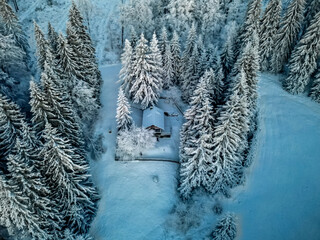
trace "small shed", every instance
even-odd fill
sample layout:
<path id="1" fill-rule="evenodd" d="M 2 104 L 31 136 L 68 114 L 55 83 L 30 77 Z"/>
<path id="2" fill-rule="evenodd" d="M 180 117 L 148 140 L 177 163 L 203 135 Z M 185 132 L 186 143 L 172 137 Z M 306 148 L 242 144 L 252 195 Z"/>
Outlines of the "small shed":
<path id="1" fill-rule="evenodd" d="M 151 129 L 155 131 L 156 135 L 161 135 L 165 128 L 164 111 L 161 109 L 155 106 L 151 106 L 143 111 L 142 127 L 147 129 Z"/>

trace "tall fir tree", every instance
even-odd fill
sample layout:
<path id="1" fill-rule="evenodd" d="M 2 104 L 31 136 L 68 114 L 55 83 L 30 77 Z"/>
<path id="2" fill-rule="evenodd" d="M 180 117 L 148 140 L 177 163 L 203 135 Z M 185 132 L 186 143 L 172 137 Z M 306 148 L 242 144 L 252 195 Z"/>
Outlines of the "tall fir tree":
<path id="1" fill-rule="evenodd" d="M 214 108 L 215 107 L 216 108 L 220 103 L 223 97 L 223 94 L 224 84 L 221 77 L 220 78 L 218 73 L 211 68 L 204 73 L 204 74 L 202 78 L 207 82 L 208 92 L 209 92 L 210 100 Z"/>
<path id="2" fill-rule="evenodd" d="M 168 45 L 169 45 L 168 35 L 166 27 L 163 27 L 161 31 L 161 34 L 159 40 L 159 49 L 161 53 L 162 56 L 164 56 Z M 164 67 L 164 63 L 163 61 L 163 65 Z"/>
<path id="3" fill-rule="evenodd" d="M 315 16 L 320 10 L 320 2 L 318 1 L 310 0 L 306 0 L 306 6 L 304 14 L 304 19 L 302 25 L 302 32 L 298 35 L 302 36 L 304 35 L 307 29 L 311 23 L 312 20 Z"/>
<path id="4" fill-rule="evenodd" d="M 134 103 L 139 103 L 143 109 L 147 108 L 148 106 L 153 105 L 158 101 L 162 87 L 162 79 L 161 81 L 162 73 L 162 68 L 161 55 L 157 45 L 157 41 L 155 35 L 154 35 L 151 46 L 150 53 L 148 55 L 149 49 L 147 44 L 147 40 L 145 39 L 143 34 L 141 34 L 141 37 L 138 43 L 135 52 L 134 70 L 135 68 L 134 77 L 134 81 L 130 90 L 133 96 Z"/>
<path id="5" fill-rule="evenodd" d="M 130 43 L 133 49 L 135 48 L 138 41 L 138 36 L 136 32 L 134 27 L 132 25 L 130 28 L 130 38 L 129 36 Z"/>
<path id="6" fill-rule="evenodd" d="M 126 97 L 122 88 L 123 87 L 120 87 L 118 97 L 117 107 L 117 111 L 116 115 L 117 125 L 118 131 L 131 129 L 130 128 L 133 122 L 131 115 L 131 110 L 130 105 L 127 98 Z"/>
<path id="7" fill-rule="evenodd" d="M 259 34 L 260 40 L 260 52 L 261 70 L 266 71 L 270 69 L 270 63 L 272 54 L 274 49 L 275 41 L 275 37 L 279 27 L 281 15 L 281 9 L 282 11 L 281 4 L 281 0 L 273 0 L 268 3 L 263 16 L 261 20 L 261 26 Z"/>
<path id="8" fill-rule="evenodd" d="M 28 46 L 28 42 L 26 37 L 22 29 L 21 23 L 19 22 L 18 18 L 6 0 L 1 0 L 0 3 L 0 33 L 1 33 L 6 36 L 11 35 L 16 42 L 18 46 L 26 52 L 27 52 Z"/>
<path id="9" fill-rule="evenodd" d="M 129 40 L 125 40 L 125 45 L 123 53 L 121 56 L 122 67 L 120 71 L 120 77 L 122 88 L 124 92 L 127 97 L 132 98 L 132 96 L 130 94 L 130 90 L 132 86 L 133 80 L 133 74 L 134 70 L 133 68 L 134 56 L 133 49 Z"/>
<path id="10" fill-rule="evenodd" d="M 38 60 L 38 66 L 42 72 L 44 69 L 44 63 L 46 59 L 46 53 L 48 46 L 48 42 L 45 38 L 44 34 L 36 22 L 34 22 L 35 34 L 36 46 L 36 52 Z"/>
<path id="11" fill-rule="evenodd" d="M 237 229 L 235 220 L 235 216 L 232 214 L 226 214 L 220 219 L 215 227 L 214 231 L 212 233 L 212 240 L 234 240 L 236 237 L 237 233 Z"/>
<path id="12" fill-rule="evenodd" d="M 291 93 L 296 94 L 303 93 L 310 81 L 311 76 L 317 68 L 317 62 L 319 58 L 320 54 L 320 11 L 312 21 L 305 34 L 300 41 L 297 46 L 294 50 L 291 57 L 289 67 L 289 75 L 284 83 L 285 88 Z"/>
<path id="13" fill-rule="evenodd" d="M 293 0 L 290 4 L 287 10 L 285 15 L 281 21 L 280 26 L 275 37 L 274 45 L 274 49 L 271 61 L 271 67 L 273 72 L 277 73 L 283 70 L 285 64 L 289 58 L 298 38 L 298 35 L 301 28 L 301 23 L 303 19 L 303 15 L 305 7 L 305 0 Z"/>
<path id="14" fill-rule="evenodd" d="M 181 70 L 181 48 L 179 40 L 179 37 L 176 31 L 174 31 L 170 46 L 171 46 L 171 50 L 173 62 L 172 61 L 173 67 L 173 83 L 177 85 L 179 85 L 180 84 Z"/>
<path id="15" fill-rule="evenodd" d="M 192 54 L 193 54 L 193 50 L 197 40 L 197 33 L 195 24 L 193 23 L 188 34 L 188 37 L 186 43 L 185 48 L 183 52 L 182 59 L 182 65 L 183 73 L 188 67 L 189 60 Z"/>
<path id="16" fill-rule="evenodd" d="M 51 47 L 52 48 L 54 53 L 56 53 L 57 52 L 58 40 L 59 35 L 58 34 L 53 27 L 49 21 L 48 26 L 48 42 L 50 43 Z"/>
<path id="17" fill-rule="evenodd" d="M 164 74 L 163 83 L 163 87 L 164 89 L 168 89 L 173 85 L 174 77 L 175 72 L 174 69 L 175 66 L 170 44 L 167 44 L 166 47 L 164 55 L 162 56 L 163 60 L 163 70 Z"/>
<path id="18" fill-rule="evenodd" d="M 200 187 L 208 188 L 211 183 L 212 174 L 214 173 L 214 165 L 212 161 L 213 148 L 212 135 L 213 132 L 212 125 L 214 121 L 213 117 L 212 106 L 209 98 L 208 85 L 204 77 L 199 83 L 195 91 L 190 104 L 190 108 L 186 111 L 185 116 L 187 121 L 183 126 L 181 132 L 180 157 L 181 164 L 180 171 L 180 185 L 179 189 L 181 196 L 185 199 L 189 198 L 193 189 Z"/>

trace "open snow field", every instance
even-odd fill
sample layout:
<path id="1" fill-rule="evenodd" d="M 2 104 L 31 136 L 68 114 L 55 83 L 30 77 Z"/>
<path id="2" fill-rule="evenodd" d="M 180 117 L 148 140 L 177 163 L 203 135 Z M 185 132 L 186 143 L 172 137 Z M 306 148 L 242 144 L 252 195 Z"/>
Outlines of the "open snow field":
<path id="1" fill-rule="evenodd" d="M 259 85 L 259 125 L 253 163 L 248 170 L 246 184 L 234 190 L 232 198 L 222 202 L 225 211 L 235 212 L 239 219 L 238 240 L 320 240 L 320 186 L 319 182 L 320 166 L 320 105 L 305 97 L 290 95 L 282 89 L 276 77 L 272 75 L 262 75 Z M 120 69 L 120 65 L 102 67 L 104 82 L 102 94 L 103 107 L 97 127 L 97 132 L 101 132 L 105 136 L 104 143 L 108 149 L 99 161 L 93 163 L 93 175 L 97 183 L 102 196 L 99 206 L 98 214 L 93 224 L 91 232 L 96 240 L 149 239 L 167 239 L 165 223 L 177 199 L 177 164 L 156 162 L 114 162 L 116 135 L 116 125 L 115 118 L 118 87 L 116 83 Z M 205 231 L 191 231 L 195 234 L 188 234 L 188 239 L 203 239 L 209 229 Z M 215 224 L 207 222 L 206 228 Z M 183 239 L 179 233 L 176 239 Z M 170 239 L 176 238 L 170 233 Z M 210 219 L 209 215 L 202 218 Z M 112 129 L 111 135 L 107 132 Z"/>

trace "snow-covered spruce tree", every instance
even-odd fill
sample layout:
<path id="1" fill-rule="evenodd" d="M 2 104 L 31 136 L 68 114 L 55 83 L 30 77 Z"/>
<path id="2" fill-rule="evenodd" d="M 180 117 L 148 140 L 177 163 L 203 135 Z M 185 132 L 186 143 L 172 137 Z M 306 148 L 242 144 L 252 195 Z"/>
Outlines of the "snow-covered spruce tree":
<path id="1" fill-rule="evenodd" d="M 305 34 L 300 41 L 294 50 L 290 59 L 289 64 L 289 75 L 285 81 L 284 86 L 290 93 L 295 94 L 303 93 L 306 87 L 310 81 L 311 76 L 317 68 L 317 62 L 319 58 L 320 54 L 320 11 L 312 21 Z"/>
<path id="2" fill-rule="evenodd" d="M 179 37 L 176 31 L 174 31 L 173 36 L 171 42 L 171 50 L 172 56 L 173 62 L 172 60 L 173 68 L 173 83 L 177 85 L 181 84 L 180 83 L 181 70 L 181 47 L 179 41 Z"/>
<path id="3" fill-rule="evenodd" d="M 190 58 L 189 59 L 188 64 L 185 69 L 182 76 L 183 81 L 182 84 L 182 99 L 186 102 L 190 101 L 190 99 L 193 95 L 195 89 L 199 81 L 200 76 L 199 73 L 200 69 L 199 68 L 200 62 L 200 58 L 198 48 L 196 43 L 193 48 L 193 52 Z"/>
<path id="4" fill-rule="evenodd" d="M 164 74 L 163 83 L 163 88 L 165 89 L 169 89 L 173 84 L 175 72 L 174 68 L 175 66 L 170 44 L 166 44 L 166 47 L 164 55 L 162 56 L 163 60 L 163 70 Z"/>
<path id="5" fill-rule="evenodd" d="M 310 92 L 310 97 L 317 102 L 319 102 L 320 104 L 320 69 L 318 69 L 317 72 L 316 76 L 315 74 L 315 78 L 313 84 L 313 85 Z"/>
<path id="6" fill-rule="evenodd" d="M 47 180 L 51 192 L 50 199 L 56 199 L 59 211 L 63 216 L 66 223 L 65 227 L 70 229 L 74 233 L 78 233 L 82 234 L 87 232 L 92 221 L 96 210 L 96 206 L 93 200 L 96 198 L 96 190 L 90 186 L 90 174 L 88 174 L 88 165 L 78 160 L 81 158 L 75 151 L 71 144 L 57 132 L 58 131 L 47 122 L 44 132 L 45 143 L 39 155 L 43 158 L 41 169 L 42 174 Z"/>
<path id="7" fill-rule="evenodd" d="M 213 146 L 212 137 L 213 131 L 212 127 L 213 123 L 213 115 L 211 103 L 209 99 L 208 86 L 206 79 L 202 78 L 195 91 L 190 104 L 190 108 L 186 111 L 185 116 L 187 121 L 183 126 L 181 132 L 180 155 L 181 166 L 180 167 L 180 185 L 179 190 L 182 198 L 186 199 L 190 197 L 192 190 L 198 187 L 203 187 L 207 188 L 210 186 L 213 176 L 215 168 L 213 161 L 212 163 Z"/>
<path id="8" fill-rule="evenodd" d="M 116 116 L 118 132 L 119 131 L 126 129 L 130 129 L 130 128 L 132 124 L 131 110 L 130 105 L 127 98 L 126 97 L 122 88 L 123 87 L 120 87 L 118 97 L 117 107 L 117 111 Z"/>
<path id="9" fill-rule="evenodd" d="M 235 49 L 235 53 L 236 58 L 237 58 L 243 49 L 251 39 L 252 34 L 253 36 L 253 32 L 259 33 L 260 31 L 260 25 L 261 5 L 261 0 L 251 0 L 248 4 L 245 21 L 240 30 L 240 34 L 238 39 L 237 40 L 237 45 Z"/>
<path id="10" fill-rule="evenodd" d="M 188 34 L 188 37 L 186 43 L 185 49 L 183 53 L 182 60 L 182 72 L 184 72 L 188 67 L 189 60 L 193 52 L 193 50 L 197 40 L 197 34 L 195 24 L 193 24 Z"/>
<path id="11" fill-rule="evenodd" d="M 198 61 L 199 65 L 198 64 L 199 73 L 198 71 L 199 76 L 202 76 L 204 73 L 206 69 L 207 65 L 207 52 L 205 47 L 204 44 L 202 35 L 200 35 L 197 41 L 197 46 L 199 54 L 199 63 Z"/>
<path id="12" fill-rule="evenodd" d="M 97 109 L 100 104 L 100 95 L 102 82 L 100 70 L 99 70 L 92 41 L 87 31 L 86 27 L 83 23 L 83 19 L 74 1 L 69 12 L 69 19 L 67 25 L 67 38 L 68 42 L 76 57 L 75 60 L 77 64 L 80 68 L 82 78 L 79 78 L 87 83 L 94 91 L 94 96 L 97 102 Z"/>
<path id="13" fill-rule="evenodd" d="M 48 42 L 50 43 L 51 47 L 52 48 L 54 53 L 56 53 L 57 52 L 58 40 L 59 35 L 58 34 L 53 27 L 49 21 L 48 26 Z"/>
<path id="14" fill-rule="evenodd" d="M 27 39 L 23 31 L 22 32 L 22 27 L 16 15 L 13 10 L 7 2 L 6 0 L 0 0 L 0 33 L 6 36 L 12 35 L 13 38 L 18 46 L 26 52 L 28 47 L 28 44 Z"/>
<path id="15" fill-rule="evenodd" d="M 310 24 L 312 20 L 315 16 L 320 10 L 320 1 L 308 0 L 306 0 L 306 6 L 304 14 L 304 19 L 302 25 L 302 33 L 298 35 L 303 36 Z"/>
<path id="16" fill-rule="evenodd" d="M 159 49 L 163 58 L 163 55 L 164 57 L 167 47 L 170 43 L 168 39 L 168 35 L 166 27 L 163 27 L 161 31 L 161 32 L 159 40 Z M 165 64 L 163 59 L 163 61 L 163 67 Z"/>
<path id="17" fill-rule="evenodd" d="M 237 230 L 235 216 L 232 214 L 226 214 L 221 218 L 215 227 L 214 231 L 212 232 L 211 237 L 210 239 L 215 240 L 233 240 L 236 238 Z"/>
<path id="18" fill-rule="evenodd" d="M 0 225 L 5 227 L 10 235 L 15 239 L 50 239 L 49 235 L 39 226 L 40 219 L 28 208 L 26 208 L 26 203 L 28 202 L 28 198 L 11 191 L 4 177 L 5 176 L 0 175 L 0 213 L 1 211 L 0 220 Z"/>
<path id="19" fill-rule="evenodd" d="M 28 200 L 20 203 L 24 205 L 25 209 L 29 209 L 33 215 L 35 215 L 39 220 L 39 227 L 49 235 L 46 239 L 51 239 L 56 236 L 62 224 L 57 207 L 48 197 L 50 193 L 39 170 L 35 168 L 34 150 L 26 140 L 18 138 L 13 151 L 15 153 L 8 156 L 8 178 L 7 183 L 8 189 L 18 197 L 22 199 Z"/>
<path id="20" fill-rule="evenodd" d="M 210 100 L 214 107 L 217 107 L 223 97 L 223 92 L 224 84 L 221 77 L 217 74 L 218 73 L 211 68 L 205 72 L 203 76 L 201 77 L 204 79 L 199 81 L 206 81 L 207 83 L 208 92 L 210 97 Z"/>
<path id="21" fill-rule="evenodd" d="M 236 22 L 232 21 L 228 26 L 227 31 L 227 37 L 223 50 L 221 54 L 221 61 L 223 72 L 225 77 L 229 76 L 228 75 L 231 71 L 234 64 L 236 60 L 235 52 L 236 42 L 236 34 L 238 30 L 238 28 Z"/>
<path id="22" fill-rule="evenodd" d="M 133 66 L 134 70 L 134 81 L 130 90 L 133 97 L 134 102 L 142 105 L 140 106 L 144 109 L 151 105 L 154 105 L 158 100 L 162 87 L 162 82 L 161 78 L 163 73 L 162 72 L 162 67 L 161 55 L 157 45 L 155 34 L 151 43 L 150 54 L 148 54 L 149 48 L 143 34 L 141 34 L 141 38 L 138 42 L 135 52 L 135 58 Z"/>
<path id="23" fill-rule="evenodd" d="M 46 51 L 48 47 L 48 42 L 45 38 L 44 34 L 36 22 L 34 21 L 35 36 L 36 44 L 36 53 L 38 61 L 38 66 L 42 72 L 44 69 L 44 63 L 46 59 Z"/>
<path id="24" fill-rule="evenodd" d="M 261 70 L 266 71 L 270 69 L 270 63 L 275 44 L 275 38 L 277 31 L 279 27 L 281 15 L 281 4 L 282 4 L 281 0 L 271 0 L 268 5 L 261 20 L 261 26 L 259 34 L 260 40 L 260 49 L 259 47 L 260 52 Z"/>
<path id="25" fill-rule="evenodd" d="M 129 38 L 131 46 L 133 49 L 135 48 L 138 41 L 138 36 L 133 26 L 132 27 L 131 25 L 130 30 Z"/>
<path id="26" fill-rule="evenodd" d="M 22 128 L 22 123 L 25 119 L 21 112 L 19 107 L 4 96 L 0 94 L 0 117 L 1 115 L 0 122 L 0 156 L 1 160 L 9 155 L 16 142 L 16 138 L 22 134 L 21 132 Z"/>
<path id="27" fill-rule="evenodd" d="M 132 96 L 130 94 L 130 90 L 132 86 L 133 80 L 133 75 L 134 71 L 133 67 L 134 57 L 133 49 L 132 48 L 129 40 L 125 40 L 125 45 L 123 53 L 121 56 L 121 59 L 122 67 L 120 71 L 120 80 L 122 83 L 122 88 L 125 94 L 128 98 L 132 98 Z"/>
<path id="28" fill-rule="evenodd" d="M 235 82 L 230 96 L 225 105 L 222 106 L 219 117 L 214 129 L 213 138 L 213 142 L 214 146 L 213 151 L 213 161 L 216 163 L 215 174 L 208 191 L 214 194 L 220 192 L 226 196 L 229 196 L 229 189 L 240 184 L 243 180 L 243 169 L 242 165 L 243 157 L 243 153 L 246 149 L 248 145 L 248 139 L 250 115 L 248 93 L 249 95 L 249 88 L 247 82 L 245 70 L 241 69 L 234 80 Z"/>
<path id="29" fill-rule="evenodd" d="M 273 72 L 277 73 L 281 71 L 289 58 L 298 38 L 298 35 L 301 27 L 301 23 L 303 19 L 303 15 L 305 7 L 305 0 L 293 0 L 290 4 L 287 10 L 285 15 L 280 23 L 280 27 L 277 32 L 274 43 L 272 59 L 271 60 L 271 67 Z"/>

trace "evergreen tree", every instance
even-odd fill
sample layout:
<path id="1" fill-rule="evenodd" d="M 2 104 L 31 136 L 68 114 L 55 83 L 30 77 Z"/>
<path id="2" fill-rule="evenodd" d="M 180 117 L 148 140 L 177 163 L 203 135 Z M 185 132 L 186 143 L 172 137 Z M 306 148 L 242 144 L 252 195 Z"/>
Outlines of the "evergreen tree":
<path id="1" fill-rule="evenodd" d="M 180 155 L 181 166 L 180 169 L 180 186 L 179 190 L 182 197 L 185 199 L 189 198 L 193 188 L 202 187 L 208 188 L 211 182 L 212 175 L 214 171 L 214 166 L 212 161 L 213 145 L 212 138 L 213 128 L 212 130 L 213 119 L 212 106 L 209 99 L 208 86 L 206 79 L 202 78 L 195 91 L 190 104 L 190 108 L 186 111 L 185 116 L 187 121 L 183 126 L 181 132 Z"/>
<path id="2" fill-rule="evenodd" d="M 199 76 L 202 76 L 204 73 L 206 69 L 207 65 L 207 52 L 204 45 L 202 35 L 200 35 L 197 42 L 197 46 L 199 54 L 199 58 L 198 63 L 199 63 L 198 68 L 198 72 Z"/>
<path id="3" fill-rule="evenodd" d="M 240 33 L 240 35 L 237 42 L 237 47 L 235 48 L 236 54 L 235 53 L 236 57 L 237 58 L 243 49 L 251 39 L 251 35 L 252 36 L 254 32 L 260 32 L 260 25 L 261 5 L 261 0 L 251 0 L 248 4 L 248 6 L 244 23 L 241 28 Z"/>
<path id="4" fill-rule="evenodd" d="M 0 220 L 0 225 L 5 227 L 8 231 L 9 235 L 18 239 L 50 239 L 48 234 L 39 226 L 40 220 L 29 208 L 25 208 L 28 201 L 28 198 L 19 194 L 19 192 L 12 192 L 6 181 L 2 175 L 0 175 L 0 213 L 1 211 Z"/>
<path id="5" fill-rule="evenodd" d="M 14 103 L 10 101 L 4 96 L 0 94 L 0 151 L 0 158 L 4 158 L 8 156 L 12 150 L 16 142 L 17 137 L 22 135 L 22 131 L 21 133 L 22 127 L 22 122 L 24 121 L 24 117 L 21 113 L 20 108 Z M 3 166 L 5 163 L 0 164 Z"/>
<path id="6" fill-rule="evenodd" d="M 212 240 L 233 240 L 236 238 L 237 230 L 235 220 L 235 216 L 232 214 L 227 214 L 221 218 L 215 227 L 215 228 L 212 234 Z"/>
<path id="7" fill-rule="evenodd" d="M 200 59 L 197 44 L 193 47 L 193 52 L 188 62 L 187 68 L 184 71 L 182 78 L 183 78 L 182 87 L 182 98 L 185 102 L 190 101 L 190 97 L 192 96 L 200 77 L 199 72 Z"/>
<path id="8" fill-rule="evenodd" d="M 314 83 L 313 81 L 313 86 L 310 93 L 311 98 L 317 102 L 319 102 L 320 104 L 320 71 L 318 68 L 317 74 L 315 76 Z"/>
<path id="9" fill-rule="evenodd" d="M 179 37 L 176 31 L 174 31 L 173 36 L 171 42 L 171 48 L 173 69 L 173 83 L 178 85 L 180 82 L 181 70 L 181 49 L 179 41 Z"/>
<path id="10" fill-rule="evenodd" d="M 320 11 L 315 17 L 308 28 L 306 34 L 302 38 L 293 52 L 290 61 L 289 69 L 290 69 L 288 78 L 285 81 L 284 85 L 287 90 L 294 94 L 304 93 L 306 87 L 310 81 L 311 76 L 317 68 L 317 62 L 320 55 Z"/>
<path id="11" fill-rule="evenodd" d="M 44 63 L 46 59 L 46 51 L 48 47 L 48 41 L 46 40 L 44 35 L 40 28 L 37 24 L 38 23 L 34 22 L 35 33 L 36 47 L 36 52 L 38 60 L 38 65 L 42 72 L 44 69 Z"/>
<path id="12" fill-rule="evenodd" d="M 49 21 L 48 26 L 48 40 L 51 46 L 51 47 L 55 53 L 57 52 L 58 40 L 59 35 L 58 34 L 53 27 Z"/>
<path id="13" fill-rule="evenodd" d="M 221 56 L 221 62 L 224 75 L 226 78 L 231 71 L 234 64 L 236 60 L 235 51 L 236 38 L 237 28 L 236 22 L 232 22 L 229 26 L 228 28 L 227 37 Z"/>
<path id="14" fill-rule="evenodd" d="M 51 199 L 56 199 L 59 207 L 59 212 L 63 215 L 66 222 L 66 227 L 70 229 L 73 233 L 86 233 L 93 219 L 93 215 L 96 211 L 96 207 L 93 201 L 93 197 L 95 194 L 95 189 L 87 185 L 88 180 L 87 165 L 82 165 L 77 159 L 82 158 L 76 154 L 70 143 L 57 132 L 58 131 L 47 122 L 44 133 L 45 144 L 39 155 L 43 158 L 41 169 L 42 174 L 47 180 L 48 185 L 51 192 Z"/>
<path id="15" fill-rule="evenodd" d="M 183 71 L 184 72 L 188 66 L 189 60 L 192 54 L 193 54 L 193 50 L 196 43 L 197 37 L 196 29 L 195 24 L 193 24 L 188 34 L 188 37 L 186 43 L 185 49 L 183 53 L 182 61 L 182 65 Z"/>
<path id="16" fill-rule="evenodd" d="M 167 47 L 169 44 L 167 31 L 166 27 L 163 27 L 161 31 L 161 33 L 159 41 L 159 49 L 161 53 L 162 57 L 164 57 Z M 164 60 L 163 62 L 163 67 L 164 65 Z"/>
<path id="17" fill-rule="evenodd" d="M 133 80 L 133 74 L 134 70 L 133 67 L 134 57 L 133 50 L 129 41 L 127 40 L 126 40 L 123 54 L 121 56 L 122 67 L 120 71 L 120 79 L 122 82 L 122 88 L 126 96 L 131 97 L 129 98 L 133 97 L 130 95 L 130 90 L 132 86 Z"/>
<path id="18" fill-rule="evenodd" d="M 318 1 L 310 0 L 306 0 L 306 6 L 304 14 L 304 19 L 302 25 L 302 30 L 301 34 L 298 35 L 303 36 L 310 24 L 312 20 L 315 16 L 320 10 L 320 2 Z"/>
<path id="19" fill-rule="evenodd" d="M 202 78 L 204 79 L 199 81 L 206 81 L 207 83 L 208 90 L 210 97 L 211 102 L 215 108 L 219 104 L 223 96 L 223 90 L 224 84 L 222 80 L 216 72 L 211 68 L 204 73 L 204 74 Z"/>
<path id="20" fill-rule="evenodd" d="M 271 0 L 268 5 L 261 20 L 261 28 L 259 33 L 260 41 L 260 52 L 261 68 L 264 72 L 265 71 L 269 70 L 271 57 L 273 52 L 275 43 L 274 44 L 276 34 L 279 27 L 281 14 L 281 1 L 279 0 Z"/>
<path id="21" fill-rule="evenodd" d="M 38 169 L 35 168 L 34 150 L 27 140 L 18 138 L 13 151 L 15 155 L 9 155 L 8 160 L 8 164 L 9 178 L 7 182 L 8 189 L 19 197 L 28 199 L 28 201 L 22 202 L 25 204 L 25 208 L 30 210 L 39 220 L 39 227 L 49 235 L 46 239 L 49 239 L 56 235 L 60 229 L 59 225 L 62 224 L 56 207 L 48 197 L 50 193 Z"/>
<path id="22" fill-rule="evenodd" d="M 22 27 L 16 15 L 13 10 L 7 2 L 6 0 L 0 0 L 0 33 L 6 36 L 12 35 L 13 38 L 16 42 L 18 46 L 26 52 L 28 47 L 28 44 L 27 39 L 25 35 L 22 30 Z"/>
<path id="23" fill-rule="evenodd" d="M 130 128 L 132 124 L 132 121 L 130 105 L 127 98 L 126 97 L 122 88 L 123 87 L 120 87 L 118 97 L 118 102 L 116 118 L 118 127 L 117 127 L 119 132 L 121 130 L 126 130 Z"/>
<path id="24" fill-rule="evenodd" d="M 161 76 L 162 78 L 161 57 L 160 52 L 157 45 L 157 41 L 155 35 L 154 36 L 152 42 L 151 41 L 150 55 L 148 55 L 149 47 L 148 49 L 147 40 L 145 39 L 143 34 L 141 34 L 141 37 L 137 45 L 136 50 L 136 54 L 134 64 L 134 81 L 130 91 L 132 93 L 134 102 L 141 104 L 142 108 L 146 108 L 151 105 L 154 105 L 158 100 L 162 87 L 162 83 Z"/>
<path id="25" fill-rule="evenodd" d="M 271 61 L 272 72 L 279 72 L 283 69 L 284 65 L 287 61 L 296 43 L 301 26 L 301 23 L 303 19 L 303 14 L 305 6 L 305 0 L 293 0 L 290 4 L 285 15 L 280 23 L 280 28 L 279 28 L 275 37 L 275 41 L 273 55 Z"/>
<path id="26" fill-rule="evenodd" d="M 173 56 L 171 50 L 170 44 L 166 44 L 166 47 L 165 52 L 163 56 L 163 60 L 164 80 L 163 78 L 164 83 L 163 88 L 165 89 L 169 89 L 173 84 L 175 71 L 174 70 L 175 65 L 174 62 Z"/>
<path id="27" fill-rule="evenodd" d="M 131 26 L 130 29 L 130 39 L 129 37 L 131 46 L 133 49 L 135 48 L 138 41 L 138 37 L 136 32 L 133 26 Z"/>
<path id="28" fill-rule="evenodd" d="M 213 138 L 214 149 L 213 150 L 213 158 L 216 165 L 214 178 L 212 178 L 212 183 L 208 190 L 214 194 L 220 192 L 227 196 L 229 195 L 229 189 L 241 183 L 243 179 L 242 154 L 247 149 L 248 139 L 250 114 L 249 109 L 249 101 L 248 97 L 249 89 L 247 82 L 245 70 L 242 68 L 236 77 L 232 92 L 226 104 L 222 106 L 219 117 L 214 129 Z"/>

